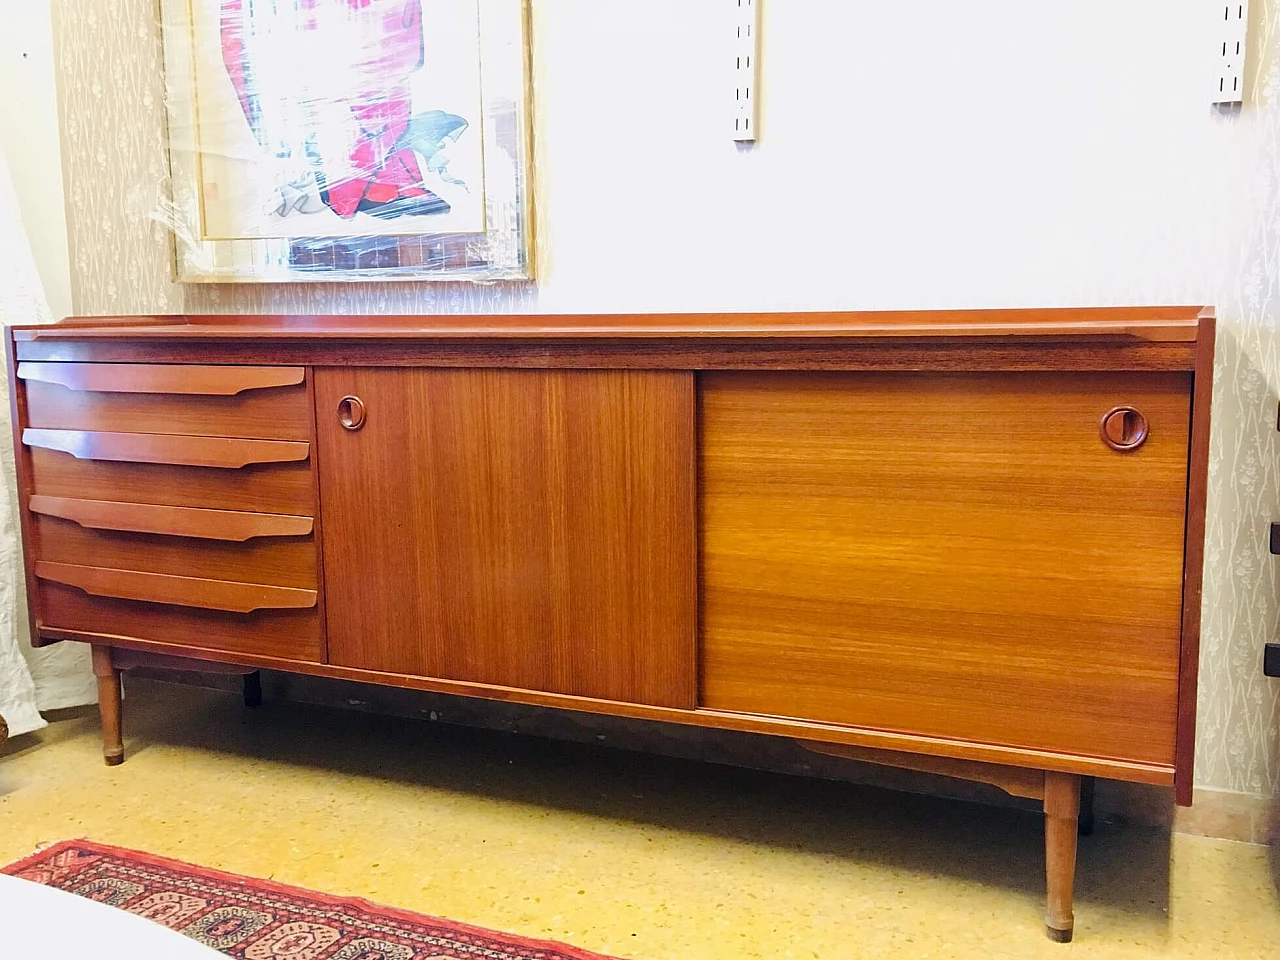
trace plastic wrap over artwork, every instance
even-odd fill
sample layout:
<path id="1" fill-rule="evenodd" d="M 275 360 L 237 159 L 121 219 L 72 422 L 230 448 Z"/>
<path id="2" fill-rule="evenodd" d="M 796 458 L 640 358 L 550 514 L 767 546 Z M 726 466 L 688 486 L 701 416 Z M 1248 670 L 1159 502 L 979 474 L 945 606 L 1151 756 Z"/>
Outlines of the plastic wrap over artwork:
<path id="1" fill-rule="evenodd" d="M 170 198 L 156 213 L 174 232 L 177 276 L 182 281 L 417 280 L 522 280 L 533 278 L 532 168 L 527 0 L 161 0 L 170 150 Z"/>

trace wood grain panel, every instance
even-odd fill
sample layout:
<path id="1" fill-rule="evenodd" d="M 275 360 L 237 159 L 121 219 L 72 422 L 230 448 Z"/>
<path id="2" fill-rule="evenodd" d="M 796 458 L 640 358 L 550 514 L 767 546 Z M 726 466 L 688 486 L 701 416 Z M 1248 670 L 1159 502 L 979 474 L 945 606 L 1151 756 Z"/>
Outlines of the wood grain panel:
<path id="1" fill-rule="evenodd" d="M 237 470 L 123 462 L 79 460 L 60 452 L 21 446 L 29 454 L 33 494 L 39 495 L 280 514 L 315 516 L 315 501 L 310 462 L 252 465 Z"/>
<path id="2" fill-rule="evenodd" d="M 276 441 L 195 436 L 171 436 L 151 434 L 113 433 L 28 428 L 23 431 L 23 442 L 29 446 L 66 453 L 78 459 L 238 469 L 253 464 L 305 461 L 309 455 L 309 444 L 305 442 Z"/>
<path id="3" fill-rule="evenodd" d="M 702 707 L 785 716 L 922 735 L 1161 764 L 1174 761 L 1191 377 L 1184 374 L 1071 375 L 811 374 L 708 374 L 701 378 L 701 456 L 703 567 Z M 1132 454 L 1115 453 L 1100 441 L 1099 417 L 1121 403 L 1138 407 L 1152 425 L 1147 444 Z"/>
<path id="4" fill-rule="evenodd" d="M 1197 338 L 1197 353 L 1192 409 L 1183 591 L 1183 611 L 1175 793 L 1176 804 L 1190 807 L 1193 799 L 1196 726 L 1206 519 L 1214 361 L 1216 345 L 1216 321 L 1211 315 L 1202 319 Z"/>
<path id="5" fill-rule="evenodd" d="M 316 545 L 312 536 L 258 539 L 240 542 L 86 529 L 72 522 L 38 514 L 34 519 L 30 549 L 33 559 L 125 570 L 169 574 L 176 572 L 196 578 L 266 584 L 315 590 L 318 582 Z"/>
<path id="6" fill-rule="evenodd" d="M 19 358 L 55 361 L 122 361 L 143 359 L 156 363 L 198 363 L 218 360 L 266 364 L 314 364 L 320 366 L 422 366 L 474 368 L 689 370 L 693 369 L 794 370 L 940 370 L 1005 371 L 1028 370 L 1192 370 L 1196 351 L 1193 343 L 1117 337 L 993 338 L 915 338 L 860 340 L 852 337 L 819 339 L 648 338 L 559 342 L 491 339 L 289 340 L 216 341 L 160 340 L 139 343 L 112 339 L 19 341 L 16 346 Z"/>
<path id="7" fill-rule="evenodd" d="M 309 438 L 309 413 L 304 385 L 262 389 L 226 396 L 81 391 L 46 382 L 30 380 L 24 384 L 27 391 L 29 426 L 37 428 L 151 434 L 175 434 L 206 437 L 230 437 L 279 440 L 305 440 Z M 162 365 L 62 364 L 38 364 L 43 367 L 77 366 L 89 367 L 138 366 L 142 369 L 209 369 L 200 367 L 166 367 Z"/>
<path id="8" fill-rule="evenodd" d="M 238 542 L 264 537 L 291 537 L 304 536 L 312 532 L 314 525 L 313 517 L 279 515 L 82 499 L 37 495 L 29 498 L 28 507 L 34 513 L 70 520 L 87 529 L 120 531 Z"/>
<path id="9" fill-rule="evenodd" d="M 105 568 L 37 560 L 34 567 L 37 578 L 76 587 L 95 597 L 122 599 L 199 608 L 235 613 L 251 613 L 261 610 L 304 609 L 316 607 L 317 591 L 259 584 L 216 580 Z"/>
<path id="10" fill-rule="evenodd" d="M 249 391 L 303 384 L 305 377 L 305 367 L 261 367 L 209 365 L 97 364 L 32 362 L 19 364 L 17 377 L 28 382 L 60 385 L 74 391 L 228 397 Z"/>
<path id="11" fill-rule="evenodd" d="M 43 646 L 47 641 L 36 629 L 40 618 L 38 584 L 32 568 L 31 539 L 32 516 L 24 506 L 33 490 L 32 450 L 21 442 L 21 431 L 25 427 L 27 414 L 25 391 L 16 376 L 17 362 L 12 328 L 3 328 L 11 419 L 10 428 L 14 457 L 17 500 L 16 504 L 23 548 L 23 562 L 27 604 L 27 613 L 31 642 L 34 647 Z"/>
<path id="12" fill-rule="evenodd" d="M 693 706 L 695 618 L 693 392 L 691 374 L 356 369 L 316 371 L 321 497 L 325 505 L 324 576 L 327 584 L 330 662 L 381 670 L 684 707 Z M 336 405 L 345 395 L 359 396 L 368 410 L 367 424 L 355 433 L 339 426 Z"/>
<path id="13" fill-rule="evenodd" d="M 157 650 L 205 650 L 215 655 L 250 656 L 318 663 L 321 658 L 320 619 L 317 609 L 275 610 L 246 614 L 233 614 L 203 609 L 94 597 L 77 588 L 42 579 L 38 587 L 43 618 L 39 628 L 48 636 L 58 636 L 64 631 L 110 641 L 118 636 L 160 645 Z"/>
<path id="14" fill-rule="evenodd" d="M 161 318 L 110 317 L 72 318 L 59 324 L 19 327 L 14 336 L 32 340 L 108 337 L 137 341 L 169 338 L 214 340 L 291 339 L 545 339 L 678 338 L 693 337 L 782 339 L 817 335 L 847 337 L 950 336 L 954 337 L 1064 335 L 1124 335 L 1159 340 L 1194 340 L 1197 321 L 1205 309 L 1191 304 L 1135 307 L 1090 307 L 903 311 L 765 312 L 632 314 L 404 315 L 383 314 L 306 316 L 185 314 Z"/>

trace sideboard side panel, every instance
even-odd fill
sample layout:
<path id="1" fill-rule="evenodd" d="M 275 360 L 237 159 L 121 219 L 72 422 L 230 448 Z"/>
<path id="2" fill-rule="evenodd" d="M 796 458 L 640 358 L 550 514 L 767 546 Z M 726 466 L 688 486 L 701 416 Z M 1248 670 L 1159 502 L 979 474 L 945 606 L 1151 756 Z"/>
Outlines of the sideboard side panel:
<path id="1" fill-rule="evenodd" d="M 28 425 L 25 385 L 17 376 L 16 348 L 13 328 L 3 328 L 16 478 L 17 508 L 21 536 L 30 642 L 33 647 L 40 647 L 56 641 L 43 637 L 39 631 L 40 615 L 38 582 L 34 575 L 33 558 L 33 523 L 28 503 L 33 489 L 31 451 L 21 440 L 23 432 Z"/>
<path id="2" fill-rule="evenodd" d="M 1190 445 L 1183 601 L 1182 641 L 1175 791 L 1176 803 L 1189 807 L 1193 801 L 1198 682 L 1205 554 L 1205 536 L 1210 445 L 1210 424 L 1216 343 L 1216 320 L 1210 311 L 1201 319 L 1198 331 Z"/>

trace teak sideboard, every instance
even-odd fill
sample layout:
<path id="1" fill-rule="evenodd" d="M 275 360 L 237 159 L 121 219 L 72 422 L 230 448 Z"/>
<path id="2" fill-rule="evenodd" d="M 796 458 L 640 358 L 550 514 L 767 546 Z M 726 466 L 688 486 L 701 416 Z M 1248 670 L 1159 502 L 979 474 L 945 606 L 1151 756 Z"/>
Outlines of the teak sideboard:
<path id="1" fill-rule="evenodd" d="M 80 640 L 93 644 L 108 763 L 122 760 L 119 669 L 146 655 L 287 671 L 794 738 L 815 751 L 982 781 L 1045 804 L 1049 935 L 1069 940 L 1081 778 L 1104 777 L 1173 787 L 1180 804 L 1191 800 L 1207 451 L 1214 337 L 1212 310 L 1164 308 L 813 314 L 469 317 L 120 317 L 11 329 L 7 341 L 28 595 L 35 643 Z"/>

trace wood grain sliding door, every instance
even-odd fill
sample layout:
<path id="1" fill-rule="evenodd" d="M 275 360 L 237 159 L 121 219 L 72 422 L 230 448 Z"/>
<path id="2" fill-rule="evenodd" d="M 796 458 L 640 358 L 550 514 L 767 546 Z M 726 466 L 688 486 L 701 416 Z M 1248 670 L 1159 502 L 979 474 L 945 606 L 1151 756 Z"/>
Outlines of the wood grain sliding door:
<path id="1" fill-rule="evenodd" d="M 1177 373 L 1072 374 L 708 373 L 700 381 L 704 604 L 702 706 L 792 717 L 915 734 L 1153 763 L 1172 764 L 1176 725 L 1191 376 Z M 1128 453 L 1111 449 L 1099 433 L 1103 415 L 1124 404 L 1137 408 L 1150 428 L 1144 444 Z"/>
<path id="2" fill-rule="evenodd" d="M 675 707 L 695 705 L 696 566 L 694 385 L 691 372 L 334 368 L 316 371 L 317 434 L 330 662 L 344 666 Z"/>

